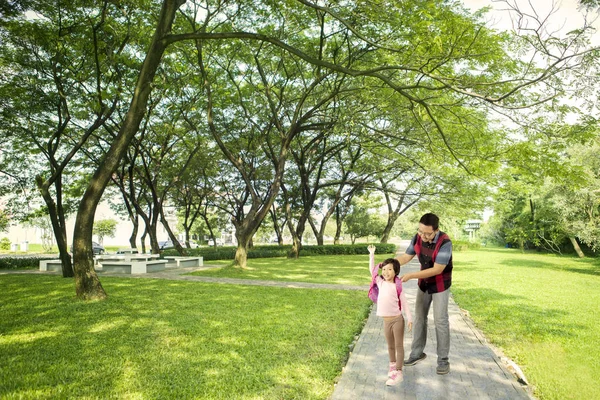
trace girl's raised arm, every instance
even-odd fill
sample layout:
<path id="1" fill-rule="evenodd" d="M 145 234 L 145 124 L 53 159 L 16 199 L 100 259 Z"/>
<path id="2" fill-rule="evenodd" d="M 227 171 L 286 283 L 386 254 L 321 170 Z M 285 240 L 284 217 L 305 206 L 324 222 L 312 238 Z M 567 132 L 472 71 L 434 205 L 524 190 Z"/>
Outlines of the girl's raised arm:
<path id="1" fill-rule="evenodd" d="M 376 267 L 375 266 L 374 259 L 374 255 L 376 248 L 374 245 L 370 245 L 368 246 L 369 256 L 369 268 L 372 276 L 376 275 L 376 272 L 378 271 L 374 271 Z"/>

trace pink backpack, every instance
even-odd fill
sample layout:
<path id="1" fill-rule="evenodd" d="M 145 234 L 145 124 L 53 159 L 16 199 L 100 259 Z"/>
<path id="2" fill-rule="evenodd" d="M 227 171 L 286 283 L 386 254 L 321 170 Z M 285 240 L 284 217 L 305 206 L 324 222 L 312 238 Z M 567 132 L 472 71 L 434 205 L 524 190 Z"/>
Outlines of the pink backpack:
<path id="1" fill-rule="evenodd" d="M 378 298 L 379 290 L 376 282 L 376 278 L 378 277 L 377 271 L 382 267 L 380 262 L 373 271 L 372 281 L 369 289 L 368 296 L 375 304 Z M 394 280 L 396 285 L 397 292 L 399 301 L 399 308 L 401 309 L 400 295 L 402 291 L 402 283 L 400 279 L 396 276 Z"/>

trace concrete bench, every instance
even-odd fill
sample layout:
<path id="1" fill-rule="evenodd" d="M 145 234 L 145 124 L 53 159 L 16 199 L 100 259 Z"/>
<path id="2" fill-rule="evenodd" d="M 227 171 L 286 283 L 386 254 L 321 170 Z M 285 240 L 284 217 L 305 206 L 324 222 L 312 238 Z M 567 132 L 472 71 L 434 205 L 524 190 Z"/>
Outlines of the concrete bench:
<path id="1" fill-rule="evenodd" d="M 97 272 L 108 273 L 140 274 L 162 271 L 166 269 L 167 260 L 153 260 L 149 261 L 139 260 L 100 260 L 101 270 Z"/>
<path id="2" fill-rule="evenodd" d="M 52 260 L 40 260 L 39 265 L 39 270 L 42 271 L 57 271 L 62 272 L 62 261 L 59 259 L 54 259 Z"/>
<path id="3" fill-rule="evenodd" d="M 183 268 L 184 267 L 198 267 L 203 266 L 203 257 L 196 257 L 174 256 L 167 256 L 163 258 L 168 261 L 168 266 L 171 267 Z"/>
<path id="4" fill-rule="evenodd" d="M 116 254 L 139 254 L 139 252 L 137 248 L 122 248 L 117 251 Z"/>

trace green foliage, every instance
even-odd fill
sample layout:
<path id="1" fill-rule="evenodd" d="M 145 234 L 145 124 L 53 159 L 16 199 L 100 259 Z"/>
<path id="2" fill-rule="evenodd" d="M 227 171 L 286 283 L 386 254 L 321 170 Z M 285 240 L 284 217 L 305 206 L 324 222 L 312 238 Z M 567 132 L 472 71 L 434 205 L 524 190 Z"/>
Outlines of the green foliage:
<path id="1" fill-rule="evenodd" d="M 10 221 L 9 217 L 4 210 L 0 209 L 0 232 L 4 232 L 8 230 L 8 227 L 10 223 Z"/>
<path id="2" fill-rule="evenodd" d="M 303 246 L 300 252 L 301 256 L 309 255 L 313 256 L 320 255 L 342 255 L 365 254 L 369 254 L 367 248 L 367 244 L 347 244 L 345 245 L 341 245 Z M 382 254 L 395 253 L 396 249 L 396 245 L 391 243 L 382 244 L 384 243 L 375 244 L 377 254 Z"/>
<path id="3" fill-rule="evenodd" d="M 473 242 L 466 240 L 452 240 L 452 247 L 453 251 L 457 251 L 474 250 L 481 248 L 481 244 L 478 242 Z"/>
<path id="4" fill-rule="evenodd" d="M 113 219 L 106 219 L 94 221 L 93 234 L 97 236 L 100 243 L 102 245 L 104 237 L 108 236 L 113 238 L 116 232 L 117 221 Z"/>
<path id="5" fill-rule="evenodd" d="M 596 398 L 600 392 L 600 381 L 596 378 L 600 373 L 600 353 L 597 348 L 600 338 L 597 317 L 600 313 L 600 266 L 597 260 L 586 259 L 528 252 L 523 253 L 510 249 L 483 249 L 454 253 L 454 260 L 457 272 L 454 276 L 452 290 L 453 295 L 460 307 L 469 310 L 470 315 L 491 342 L 500 347 L 504 353 L 522 367 L 535 392 L 536 398 L 547 399 Z"/>
<path id="6" fill-rule="evenodd" d="M 495 196 L 495 215 L 491 222 L 490 228 L 486 234 L 488 238 L 495 242 L 504 242 L 522 249 L 534 248 L 558 253 L 574 251 L 570 239 L 575 238 L 595 251 L 599 248 L 600 238 L 600 172 L 600 162 L 597 155 L 600 150 L 598 139 L 577 141 L 572 137 L 569 141 L 563 139 L 562 153 L 557 155 L 562 172 L 570 171 L 567 177 L 558 176 L 536 177 L 537 170 L 531 173 L 518 169 L 511 169 L 512 174 L 505 177 L 504 183 Z"/>
<path id="7" fill-rule="evenodd" d="M 9 238 L 5 237 L 4 236 L 1 240 L 0 238 L 0 250 L 9 250 L 10 248 L 11 242 Z"/>
<path id="8" fill-rule="evenodd" d="M 0 257 L 0 269 L 35 269 L 39 268 L 39 261 L 44 260 L 56 259 L 58 257 L 34 257 L 27 256 L 23 257 Z"/>
<path id="9" fill-rule="evenodd" d="M 321 246 L 313 245 L 309 245 L 303 246 L 300 252 L 300 256 L 327 255 L 369 254 L 365 244 L 356 244 L 354 245 L 325 245 Z M 235 256 L 236 247 L 230 246 L 224 246 L 224 247 L 187 249 L 188 256 L 203 256 L 205 261 L 214 260 L 233 260 Z M 290 245 L 278 246 L 268 245 L 266 246 L 255 246 L 248 251 L 248 258 L 261 258 L 286 257 L 292 246 Z M 392 244 L 381 244 L 374 244 L 377 247 L 376 254 L 390 253 L 394 253 L 396 249 L 396 245 Z M 180 255 L 174 250 L 170 249 L 162 252 L 162 256 L 176 256 Z"/>
<path id="10" fill-rule="evenodd" d="M 381 198 L 367 194 L 366 196 L 356 197 L 352 200 L 351 208 L 344 221 L 346 228 L 346 234 L 350 235 L 353 244 L 357 238 L 373 236 L 381 237 L 386 224 L 386 221 L 376 212 L 381 206 Z"/>
<path id="11" fill-rule="evenodd" d="M 38 399 L 43 398 L 123 398 L 138 397 L 159 399 L 327 399 L 347 357 L 349 345 L 360 331 L 371 306 L 362 291 L 297 289 L 191 282 L 105 277 L 102 284 L 111 295 L 106 301 L 85 303 L 73 298 L 73 281 L 55 276 L 12 275 L 0 277 L 0 325 L 2 353 L 0 360 L 0 398 Z"/>

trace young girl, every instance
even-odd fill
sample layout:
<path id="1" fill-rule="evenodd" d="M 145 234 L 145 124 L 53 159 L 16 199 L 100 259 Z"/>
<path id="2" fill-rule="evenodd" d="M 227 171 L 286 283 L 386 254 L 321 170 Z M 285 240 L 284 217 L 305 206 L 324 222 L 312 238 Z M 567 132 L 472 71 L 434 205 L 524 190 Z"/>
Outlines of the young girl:
<path id="1" fill-rule="evenodd" d="M 378 269 L 382 268 L 382 274 L 376 277 L 376 283 L 379 289 L 377 301 L 377 316 L 383 317 L 384 321 L 384 332 L 388 347 L 389 360 L 390 360 L 387 385 L 395 385 L 403 380 L 402 367 L 403 367 L 404 353 L 403 343 L 404 337 L 404 325 L 405 321 L 402 313 L 404 312 L 407 318 L 409 332 L 412 328 L 412 315 L 406 301 L 406 297 L 404 293 L 401 289 L 401 282 L 396 283 L 397 277 L 400 271 L 400 264 L 397 259 L 390 258 L 375 266 L 374 261 L 375 246 L 371 245 L 368 248 L 370 255 L 370 269 L 373 277 L 378 273 Z M 400 289 L 400 295 L 397 294 Z"/>

